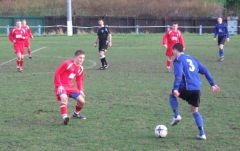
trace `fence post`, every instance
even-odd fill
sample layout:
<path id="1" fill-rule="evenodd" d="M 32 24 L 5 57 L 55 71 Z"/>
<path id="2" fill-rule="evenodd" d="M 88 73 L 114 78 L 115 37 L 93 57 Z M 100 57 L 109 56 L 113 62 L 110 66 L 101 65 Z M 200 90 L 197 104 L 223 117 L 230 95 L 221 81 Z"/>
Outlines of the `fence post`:
<path id="1" fill-rule="evenodd" d="M 167 25 L 167 30 L 165 31 L 169 31 L 170 29 L 170 25 Z"/>
<path id="2" fill-rule="evenodd" d="M 6 27 L 6 31 L 7 37 L 9 34 L 10 30 L 10 26 L 8 24 Z"/>
<path id="3" fill-rule="evenodd" d="M 41 36 L 41 25 L 38 25 L 38 36 Z"/>
<path id="4" fill-rule="evenodd" d="M 135 28 L 136 34 L 139 34 L 140 30 L 140 29 L 139 25 L 136 25 L 136 30 Z"/>
<path id="5" fill-rule="evenodd" d="M 202 25 L 200 25 L 199 28 L 199 35 L 202 35 Z"/>

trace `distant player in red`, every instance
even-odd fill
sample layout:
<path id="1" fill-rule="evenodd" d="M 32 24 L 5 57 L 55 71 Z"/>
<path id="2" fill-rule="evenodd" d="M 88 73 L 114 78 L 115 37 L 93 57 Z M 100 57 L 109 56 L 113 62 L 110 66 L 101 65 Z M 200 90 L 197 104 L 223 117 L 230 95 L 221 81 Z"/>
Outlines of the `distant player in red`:
<path id="1" fill-rule="evenodd" d="M 17 21 L 16 24 L 16 25 L 11 31 L 9 34 L 9 40 L 13 43 L 14 47 L 14 50 L 17 57 L 17 70 L 20 72 L 22 72 L 23 68 L 24 52 L 24 42 L 26 38 L 25 37 L 25 33 L 26 31 L 20 27 L 23 25 L 21 25 L 21 21 Z"/>
<path id="2" fill-rule="evenodd" d="M 85 59 L 85 54 L 83 50 L 78 50 L 74 53 L 75 57 L 76 58 L 69 60 L 67 60 L 63 63 L 55 70 L 54 79 L 55 90 L 55 94 L 60 105 L 60 112 L 63 119 L 64 126 L 65 125 L 67 125 L 69 121 L 68 112 L 68 97 L 72 98 L 76 100 L 75 110 L 73 114 L 73 118 L 85 119 L 87 118 L 81 115 L 80 116 L 80 111 L 83 107 L 85 103 L 83 88 L 84 71 L 83 66 L 82 66 Z M 75 78 L 76 82 L 77 87 L 76 88 L 74 84 L 72 83 Z"/>
<path id="3" fill-rule="evenodd" d="M 166 52 L 167 59 L 166 66 L 167 71 L 170 72 L 172 62 L 173 52 L 172 48 L 174 44 L 179 43 L 181 43 L 183 46 L 185 50 L 185 46 L 183 37 L 181 31 L 178 30 L 178 25 L 177 23 L 173 23 L 172 27 L 167 31 L 163 37 L 162 42 L 163 46 L 167 49 Z"/>
<path id="4" fill-rule="evenodd" d="M 27 24 L 27 22 L 24 18 L 24 20 L 22 20 L 22 27 L 26 32 L 25 38 L 26 37 L 24 44 L 24 49 L 27 48 L 27 50 L 29 58 L 30 60 L 32 57 L 30 43 L 30 41 L 29 40 L 33 38 L 33 36 L 31 30 Z"/>

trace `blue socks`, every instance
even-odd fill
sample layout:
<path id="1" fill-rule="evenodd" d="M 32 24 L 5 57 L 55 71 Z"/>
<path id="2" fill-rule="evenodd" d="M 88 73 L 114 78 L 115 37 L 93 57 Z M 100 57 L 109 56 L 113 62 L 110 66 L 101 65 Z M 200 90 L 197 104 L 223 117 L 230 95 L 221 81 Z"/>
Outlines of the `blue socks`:
<path id="1" fill-rule="evenodd" d="M 201 135 L 205 134 L 204 129 L 204 122 L 202 117 L 200 113 L 198 112 L 194 112 L 193 115 L 197 126 L 199 130 L 199 135 Z"/>
<path id="2" fill-rule="evenodd" d="M 220 58 L 224 57 L 224 49 L 220 49 L 219 47 L 219 56 Z"/>
<path id="3" fill-rule="evenodd" d="M 169 103 L 172 110 L 174 114 L 175 119 L 179 114 L 180 116 L 178 109 L 178 105 L 179 107 L 178 103 L 179 105 L 177 98 L 175 96 L 171 95 L 169 97 Z"/>

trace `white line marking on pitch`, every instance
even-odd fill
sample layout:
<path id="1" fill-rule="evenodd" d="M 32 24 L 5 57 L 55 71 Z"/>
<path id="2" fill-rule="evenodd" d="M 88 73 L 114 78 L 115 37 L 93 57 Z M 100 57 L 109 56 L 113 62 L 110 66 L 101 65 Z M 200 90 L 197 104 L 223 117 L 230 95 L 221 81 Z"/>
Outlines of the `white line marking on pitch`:
<path id="1" fill-rule="evenodd" d="M 48 74 L 52 74 L 55 72 L 53 71 L 49 72 L 51 71 L 47 72 L 38 72 L 24 73 L 26 75 L 32 76 L 33 75 L 37 75 Z M 95 61 L 89 59 L 85 60 L 91 63 L 92 64 L 83 68 L 86 70 L 91 69 L 95 67 L 97 64 Z M 10 77 L 14 77 L 19 75 L 14 75 L 16 76 L 7 76 Z M 60 58 L 66 58 L 64 57 L 56 56 Z"/>
<path id="2" fill-rule="evenodd" d="M 84 69 L 90 69 L 96 66 L 98 64 L 94 61 L 89 59 L 90 60 L 86 60 L 92 63 L 93 64 L 89 66 Z"/>
<path id="3" fill-rule="evenodd" d="M 11 59 L 7 61 L 0 64 L 0 67 L 13 61 L 17 59 L 16 58 L 12 58 L 14 59 Z M 46 48 L 48 47 L 42 47 L 40 48 L 39 48 L 35 50 L 32 51 L 32 54 Z"/>

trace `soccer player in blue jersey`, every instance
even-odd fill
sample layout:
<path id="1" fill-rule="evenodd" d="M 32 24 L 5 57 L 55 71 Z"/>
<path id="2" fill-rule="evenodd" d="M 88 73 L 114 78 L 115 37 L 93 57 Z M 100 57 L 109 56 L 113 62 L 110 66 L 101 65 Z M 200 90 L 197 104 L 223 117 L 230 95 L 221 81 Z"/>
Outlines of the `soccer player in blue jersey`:
<path id="1" fill-rule="evenodd" d="M 218 23 L 215 27 L 214 30 L 214 39 L 215 41 L 217 36 L 218 38 L 219 54 L 219 61 L 223 61 L 224 59 L 224 45 L 227 38 L 227 41 L 229 41 L 229 35 L 227 27 L 225 23 L 223 23 L 223 19 L 220 17 L 217 19 Z"/>
<path id="2" fill-rule="evenodd" d="M 206 135 L 204 129 L 204 122 L 202 117 L 198 110 L 199 110 L 200 99 L 201 81 L 200 76 L 199 78 L 199 73 L 205 75 L 206 78 L 211 86 L 213 92 L 219 92 L 220 88 L 216 84 L 211 74 L 205 66 L 196 59 L 194 57 L 184 54 L 182 44 L 178 43 L 176 43 L 173 47 L 173 51 L 175 58 L 173 65 L 174 67 L 174 74 L 175 78 L 174 80 L 172 92 L 169 97 L 169 102 L 172 110 L 174 114 L 173 117 L 171 124 L 173 126 L 177 124 L 181 121 L 181 117 L 178 109 L 179 105 L 177 98 L 178 97 L 180 97 L 191 105 L 191 111 L 195 120 L 197 126 L 199 130 L 199 132 L 197 136 L 198 139 L 204 140 L 206 139 Z"/>

